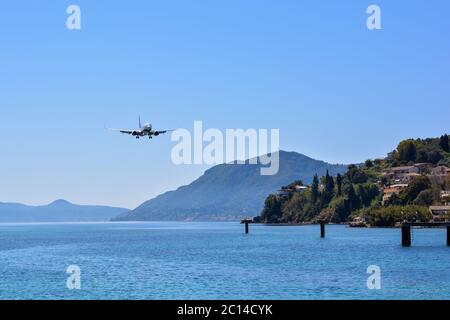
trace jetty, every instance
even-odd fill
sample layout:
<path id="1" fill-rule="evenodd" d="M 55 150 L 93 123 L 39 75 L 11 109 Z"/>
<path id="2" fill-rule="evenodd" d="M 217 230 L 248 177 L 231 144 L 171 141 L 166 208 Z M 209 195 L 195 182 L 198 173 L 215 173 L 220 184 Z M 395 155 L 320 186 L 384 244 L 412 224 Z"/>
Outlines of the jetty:
<path id="1" fill-rule="evenodd" d="M 253 224 L 255 223 L 254 219 L 250 218 L 246 218 L 241 220 L 241 224 L 244 224 L 245 226 L 245 234 L 249 234 L 249 224 Z M 326 224 L 329 224 L 325 221 L 318 221 L 316 224 L 320 225 L 320 236 L 321 238 L 325 238 L 326 229 L 325 228 Z M 292 226 L 295 224 L 285 224 L 285 226 Z M 312 225 L 310 224 L 296 224 L 299 225 Z M 280 224 L 279 224 L 275 224 L 273 225 L 280 226 Z"/>
<path id="2" fill-rule="evenodd" d="M 245 226 L 245 234 L 248 234 L 249 232 L 249 225 L 250 223 L 254 223 L 254 220 L 251 218 L 244 218 L 246 219 L 241 220 L 241 224 L 244 224 Z"/>
<path id="3" fill-rule="evenodd" d="M 401 227 L 402 241 L 402 246 L 405 247 L 410 247 L 412 244 L 411 229 L 412 227 L 435 228 L 442 228 L 446 227 L 447 231 L 447 246 L 450 246 L 450 222 L 404 222 Z"/>

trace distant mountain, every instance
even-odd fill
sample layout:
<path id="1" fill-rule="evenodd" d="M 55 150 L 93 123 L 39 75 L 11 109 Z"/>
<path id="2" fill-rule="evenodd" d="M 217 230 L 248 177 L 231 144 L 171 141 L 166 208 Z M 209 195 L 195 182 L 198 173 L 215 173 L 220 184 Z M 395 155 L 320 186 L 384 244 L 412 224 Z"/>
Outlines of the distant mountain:
<path id="1" fill-rule="evenodd" d="M 216 166 L 205 172 L 203 176 L 189 185 L 182 187 L 175 191 L 168 192 L 144 203 L 134 210 L 120 215 L 113 220 L 126 221 L 151 221 L 190 220 L 205 221 L 236 220 L 246 216 L 257 216 L 264 206 L 264 201 L 268 194 L 275 192 L 283 186 L 290 184 L 292 181 L 300 179 L 307 184 L 311 184 L 314 174 L 325 175 L 328 169 L 331 175 L 347 172 L 347 165 L 335 165 L 313 159 L 298 153 L 280 151 L 280 169 L 277 175 L 271 176 L 261 176 L 260 171 L 261 165 L 239 164 L 225 164 Z"/>
<path id="2" fill-rule="evenodd" d="M 129 211 L 128 209 L 103 206 L 98 206 L 76 205 L 64 200 L 58 200 L 48 205 L 42 206 L 31 206 L 15 203 L 4 203 L 0 202 L 0 222 L 83 222 L 108 221 L 113 217 L 125 212 Z"/>

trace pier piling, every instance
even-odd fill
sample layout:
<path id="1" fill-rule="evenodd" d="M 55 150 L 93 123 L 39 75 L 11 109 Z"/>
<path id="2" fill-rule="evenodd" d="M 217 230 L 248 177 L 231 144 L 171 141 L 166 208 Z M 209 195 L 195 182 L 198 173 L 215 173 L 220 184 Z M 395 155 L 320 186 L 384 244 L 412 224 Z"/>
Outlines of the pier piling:
<path id="1" fill-rule="evenodd" d="M 403 223 L 401 228 L 402 232 L 401 231 L 402 237 L 402 246 L 405 247 L 409 247 L 412 245 L 411 230 L 412 227 L 435 228 L 446 228 L 447 232 L 447 246 L 450 246 L 450 222 L 438 222 L 433 221 L 429 222 L 405 222 Z"/>
<path id="2" fill-rule="evenodd" d="M 242 220 L 241 219 L 241 224 L 244 224 L 245 228 L 245 234 L 249 234 L 249 224 L 252 223 L 253 223 L 253 219 L 247 218 Z"/>
<path id="3" fill-rule="evenodd" d="M 450 226 L 447 226 L 447 246 L 450 246 Z"/>
<path id="4" fill-rule="evenodd" d="M 320 226 L 321 238 L 325 238 L 325 222 L 321 221 L 323 222 L 320 222 Z"/>
<path id="5" fill-rule="evenodd" d="M 405 247 L 410 247 L 411 245 L 411 227 L 408 225 L 403 225 L 402 228 L 402 246 Z"/>

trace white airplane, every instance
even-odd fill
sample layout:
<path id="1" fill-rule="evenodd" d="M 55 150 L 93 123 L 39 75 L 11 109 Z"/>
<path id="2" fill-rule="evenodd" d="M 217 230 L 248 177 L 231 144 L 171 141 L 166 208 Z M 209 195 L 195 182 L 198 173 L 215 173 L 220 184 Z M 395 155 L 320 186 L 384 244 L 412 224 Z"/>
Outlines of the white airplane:
<path id="1" fill-rule="evenodd" d="M 167 130 L 157 131 L 153 130 L 152 125 L 149 123 L 145 123 L 143 127 L 141 124 L 141 119 L 139 115 L 139 129 L 130 129 L 132 130 L 126 129 L 109 129 L 111 130 L 118 131 L 122 133 L 131 135 L 136 137 L 136 139 L 147 136 L 151 139 L 155 136 L 159 136 L 160 134 L 164 134 L 171 131 L 175 131 L 173 130 Z"/>

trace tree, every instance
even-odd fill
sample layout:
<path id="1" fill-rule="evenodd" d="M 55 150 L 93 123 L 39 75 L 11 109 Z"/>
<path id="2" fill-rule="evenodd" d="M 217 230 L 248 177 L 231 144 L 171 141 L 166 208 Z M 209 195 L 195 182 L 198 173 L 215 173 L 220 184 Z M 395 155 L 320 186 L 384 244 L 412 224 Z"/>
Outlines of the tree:
<path id="1" fill-rule="evenodd" d="M 441 160 L 444 158 L 441 152 L 437 150 L 432 150 L 428 155 L 428 162 L 433 164 L 437 164 Z"/>
<path id="2" fill-rule="evenodd" d="M 380 190 L 377 184 L 370 184 L 367 188 L 368 195 L 370 199 L 370 202 L 372 202 L 372 201 L 380 196 Z"/>
<path id="3" fill-rule="evenodd" d="M 357 189 L 357 193 L 360 199 L 361 204 L 365 207 L 370 205 L 371 200 L 367 191 L 363 185 L 358 185 Z"/>
<path id="4" fill-rule="evenodd" d="M 403 205 L 403 200 L 396 194 L 398 193 L 394 193 L 385 204 L 385 206 L 391 206 L 396 205 L 394 206 L 399 206 Z"/>
<path id="5" fill-rule="evenodd" d="M 427 206 L 431 206 L 433 203 L 434 199 L 434 195 L 432 191 L 433 190 L 428 189 L 420 192 L 419 194 L 413 202 L 414 205 Z"/>
<path id="6" fill-rule="evenodd" d="M 424 176 L 420 176 L 420 177 L 415 178 L 405 189 L 401 191 L 399 197 L 403 200 L 403 204 L 411 204 L 418 196 L 421 192 L 427 189 L 431 188 L 431 183 L 428 177 Z"/>
<path id="7" fill-rule="evenodd" d="M 313 180 L 313 182 L 311 188 L 311 196 L 312 202 L 314 205 L 317 201 L 319 197 L 319 179 L 317 174 L 315 174 Z"/>
<path id="8" fill-rule="evenodd" d="M 357 186 L 357 194 L 360 200 L 360 205 L 363 207 L 369 207 L 374 199 L 375 199 L 379 196 L 380 192 L 380 191 L 377 185 L 372 183 L 368 183 L 366 184 L 361 184 Z"/>
<path id="9" fill-rule="evenodd" d="M 393 205 L 393 206 L 377 208 L 367 208 L 359 211 L 354 214 L 359 216 L 364 215 L 371 226 L 388 227 L 393 227 L 397 222 L 418 220 L 423 221 L 429 221 L 432 217 L 427 207 L 421 206 L 413 206 Z"/>
<path id="10" fill-rule="evenodd" d="M 424 150 L 419 150 L 417 153 L 416 161 L 420 163 L 427 163 L 429 161 L 428 157 L 428 153 Z"/>
<path id="11" fill-rule="evenodd" d="M 342 194 L 342 178 L 341 174 L 338 174 L 336 178 L 337 190 L 338 197 L 339 196 L 343 195 Z"/>
<path id="12" fill-rule="evenodd" d="M 328 207 L 321 212 L 319 219 L 329 221 L 335 223 L 339 223 L 347 221 L 350 213 L 348 207 L 348 201 L 343 197 L 335 197 L 331 202 Z"/>
<path id="13" fill-rule="evenodd" d="M 282 204 L 281 202 L 276 195 L 270 195 L 265 201 L 265 205 L 263 210 L 261 213 L 261 217 L 264 222 L 273 223 L 279 222 L 282 216 Z"/>
<path id="14" fill-rule="evenodd" d="M 365 161 L 365 166 L 368 168 L 370 168 L 374 166 L 373 162 L 371 162 L 373 161 L 369 159 Z"/>
<path id="15" fill-rule="evenodd" d="M 446 134 L 440 137 L 440 142 L 439 144 L 442 149 L 446 152 L 450 152 L 450 149 L 448 135 Z"/>
<path id="16" fill-rule="evenodd" d="M 398 145 L 397 149 L 397 153 L 396 155 L 398 160 L 407 162 L 416 160 L 417 152 L 416 144 L 415 144 L 414 140 L 404 140 Z"/>
<path id="17" fill-rule="evenodd" d="M 348 205 L 348 206 L 350 213 L 360 208 L 360 200 L 356 193 L 352 184 L 349 187 L 347 195 Z"/>
<path id="18" fill-rule="evenodd" d="M 368 178 L 366 173 L 355 165 L 350 165 L 347 174 L 348 180 L 352 183 L 358 184 L 367 182 Z"/>
<path id="19" fill-rule="evenodd" d="M 322 195 L 322 205 L 326 206 L 330 202 L 333 197 L 334 193 L 334 188 L 335 186 L 333 176 L 332 178 L 329 174 L 329 171 L 327 170 L 324 183 L 325 186 L 324 191 Z"/>
<path id="20" fill-rule="evenodd" d="M 325 181 L 325 190 L 329 191 L 331 194 L 334 190 L 334 186 L 335 186 L 333 177 L 329 175 L 329 171 L 327 170 Z"/>
<path id="21" fill-rule="evenodd" d="M 309 195 L 310 194 L 309 190 L 301 193 L 296 193 L 284 204 L 282 208 L 283 214 L 283 220 L 287 220 L 287 222 L 302 222 L 308 219 L 307 215 L 311 212 L 311 199 Z"/>

